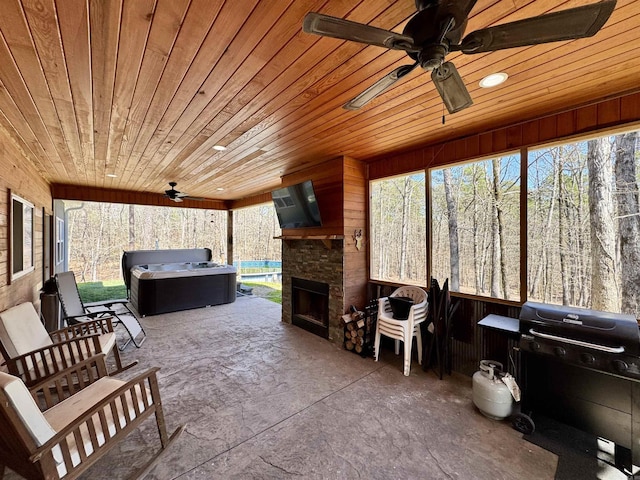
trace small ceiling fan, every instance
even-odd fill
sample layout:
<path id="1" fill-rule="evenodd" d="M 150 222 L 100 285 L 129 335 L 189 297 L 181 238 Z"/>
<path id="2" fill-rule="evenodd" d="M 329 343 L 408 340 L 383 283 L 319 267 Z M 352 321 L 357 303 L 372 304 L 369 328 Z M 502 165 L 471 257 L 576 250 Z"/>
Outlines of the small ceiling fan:
<path id="1" fill-rule="evenodd" d="M 169 182 L 171 189 L 165 191 L 164 196 L 175 202 L 182 202 L 184 199 L 201 201 L 206 199 L 199 197 L 192 197 L 185 193 L 176 190 L 177 182 Z"/>
<path id="2" fill-rule="evenodd" d="M 616 4 L 616 0 L 604 0 L 600 2 L 477 30 L 463 37 L 469 15 L 478 0 L 415 0 L 417 12 L 407 23 L 402 34 L 339 18 L 312 12 L 306 15 L 303 24 L 303 31 L 307 33 L 353 41 L 376 46 L 406 51 L 414 63 L 398 67 L 342 107 L 353 111 L 360 108 L 419 66 L 431 73 L 431 78 L 450 114 L 471 106 L 473 102 L 465 85 L 453 63 L 445 61 L 446 55 L 454 50 L 467 54 L 483 53 L 504 49 L 589 37 L 597 33 L 609 18 Z"/>

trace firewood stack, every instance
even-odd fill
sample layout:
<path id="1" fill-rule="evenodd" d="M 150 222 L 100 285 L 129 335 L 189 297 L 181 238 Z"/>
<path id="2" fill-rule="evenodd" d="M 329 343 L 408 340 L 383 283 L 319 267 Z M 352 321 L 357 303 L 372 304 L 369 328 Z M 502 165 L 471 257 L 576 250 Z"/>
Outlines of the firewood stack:
<path id="1" fill-rule="evenodd" d="M 363 311 L 358 310 L 353 306 L 350 307 L 350 313 L 343 315 L 342 318 L 344 325 L 344 345 L 347 350 L 357 353 L 364 357 L 372 355 L 373 351 L 373 340 L 375 332 L 375 323 L 376 313 L 372 311 L 371 305 L 375 302 L 373 302 Z"/>

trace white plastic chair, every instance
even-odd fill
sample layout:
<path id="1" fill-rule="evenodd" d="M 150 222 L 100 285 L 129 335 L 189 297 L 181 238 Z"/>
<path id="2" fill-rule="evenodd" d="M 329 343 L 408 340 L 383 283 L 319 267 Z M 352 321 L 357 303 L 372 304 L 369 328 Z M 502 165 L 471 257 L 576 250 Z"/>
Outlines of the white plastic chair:
<path id="1" fill-rule="evenodd" d="M 394 319 L 388 296 L 378 299 L 378 312 L 376 332 L 374 345 L 375 361 L 378 361 L 381 334 L 395 339 L 395 353 L 399 354 L 399 341 L 404 342 L 404 375 L 409 376 L 410 369 L 413 338 L 417 338 L 418 360 L 420 365 L 422 361 L 422 340 L 420 324 L 426 320 L 428 308 L 428 299 L 427 294 L 423 289 L 413 286 L 404 286 L 395 290 L 390 296 L 395 297 L 410 297 L 414 302 L 410 309 L 407 320 Z"/>

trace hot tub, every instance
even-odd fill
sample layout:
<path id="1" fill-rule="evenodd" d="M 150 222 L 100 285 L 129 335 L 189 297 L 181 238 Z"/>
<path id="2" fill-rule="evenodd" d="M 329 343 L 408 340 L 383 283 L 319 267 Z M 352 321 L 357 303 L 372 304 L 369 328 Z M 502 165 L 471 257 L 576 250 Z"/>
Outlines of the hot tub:
<path id="1" fill-rule="evenodd" d="M 151 315 L 234 302 L 236 297 L 236 268 L 229 265 L 223 265 L 208 261 L 203 262 L 188 262 L 138 265 L 131 268 L 131 293 L 130 300 L 140 315 Z"/>

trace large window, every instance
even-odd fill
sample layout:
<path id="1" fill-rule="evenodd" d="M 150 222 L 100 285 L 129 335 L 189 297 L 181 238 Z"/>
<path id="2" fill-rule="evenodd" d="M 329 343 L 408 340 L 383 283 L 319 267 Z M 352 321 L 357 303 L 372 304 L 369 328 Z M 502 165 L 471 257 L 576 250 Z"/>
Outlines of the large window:
<path id="1" fill-rule="evenodd" d="M 16 279 L 34 270 L 34 207 L 32 204 L 18 196 L 11 194 L 11 230 L 10 234 L 11 242 L 11 280 Z"/>
<path id="2" fill-rule="evenodd" d="M 519 155 L 511 155 L 431 171 L 431 208 L 432 260 L 431 275 L 442 283 L 447 277 L 452 291 L 512 300 L 519 300 L 520 245 L 519 223 L 520 167 Z"/>
<path id="3" fill-rule="evenodd" d="M 638 188 L 639 158 L 637 144 L 638 132 L 629 132 L 622 134 L 608 136 L 529 151 L 528 186 L 528 298 L 547 302 L 594 308 L 600 310 L 640 314 L 640 215 Z"/>
<path id="4" fill-rule="evenodd" d="M 429 220 L 424 215 L 423 176 L 416 174 L 379 180 L 371 183 L 371 277 L 375 280 L 426 284 L 424 273 L 442 282 L 448 277 L 451 291 L 514 301 L 525 299 L 632 314 L 640 318 L 640 132 L 633 131 L 532 149 L 527 152 L 526 206 L 522 205 L 521 159 L 518 154 L 429 170 Z M 424 252 L 427 247 L 427 230 L 431 246 L 430 265 L 424 266 Z M 521 221 L 520 211 L 526 211 L 527 221 Z M 521 254 L 521 246 L 526 243 L 527 251 Z M 526 270 L 526 283 L 521 278 Z"/>
<path id="5" fill-rule="evenodd" d="M 402 283 L 409 283 L 423 285 L 427 285 L 426 254 L 426 218 L 425 195 L 425 174 L 418 173 L 371 182 L 370 189 L 371 275 L 372 279 Z"/>

